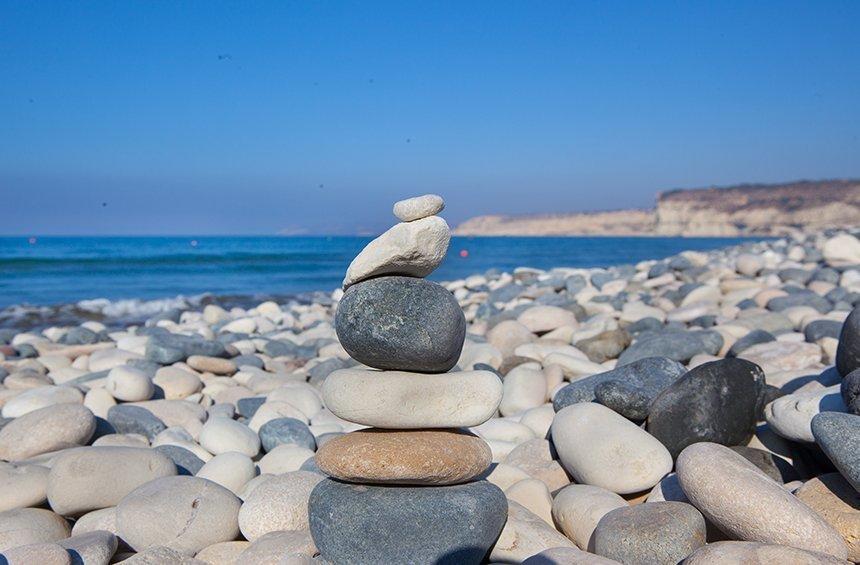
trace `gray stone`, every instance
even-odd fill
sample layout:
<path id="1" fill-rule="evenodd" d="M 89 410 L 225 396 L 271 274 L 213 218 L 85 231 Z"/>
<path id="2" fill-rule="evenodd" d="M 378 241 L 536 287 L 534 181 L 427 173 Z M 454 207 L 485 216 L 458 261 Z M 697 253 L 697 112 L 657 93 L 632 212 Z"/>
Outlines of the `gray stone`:
<path id="1" fill-rule="evenodd" d="M 795 306 L 809 306 L 821 313 L 826 313 L 832 310 L 832 304 L 826 299 L 810 291 L 803 290 L 803 291 L 773 298 L 767 302 L 767 307 L 770 311 L 779 312 Z"/>
<path id="2" fill-rule="evenodd" d="M 153 448 L 169 458 L 176 466 L 179 475 L 194 476 L 206 463 L 189 450 L 176 445 L 165 444 Z"/>
<path id="3" fill-rule="evenodd" d="M 688 361 L 695 355 L 706 352 L 710 349 L 700 336 L 693 332 L 677 331 L 662 331 L 654 333 L 642 333 L 635 342 L 622 353 L 618 359 L 618 366 L 622 366 L 647 357 L 664 357 L 682 362 Z"/>
<path id="4" fill-rule="evenodd" d="M 198 355 L 216 357 L 228 357 L 224 344 L 213 340 L 207 340 L 197 337 L 169 333 L 163 334 L 158 334 L 151 336 L 147 343 L 145 351 L 145 358 L 162 365 L 168 365 L 185 360 L 192 355 Z"/>
<path id="5" fill-rule="evenodd" d="M 346 351 L 355 359 L 369 366 L 381 369 L 436 373 L 448 371 L 457 363 L 465 338 L 465 318 L 454 296 L 442 286 L 422 279 L 397 276 L 386 276 L 357 283 L 347 289 L 338 307 L 335 321 L 338 338 Z"/>
<path id="6" fill-rule="evenodd" d="M 652 563 L 676 564 L 706 543 L 706 527 L 705 520 L 701 513 L 691 505 L 681 502 L 663 501 L 618 508 L 609 512 L 599 522 L 594 532 L 592 540 L 594 553 L 627 564 Z"/>
<path id="7" fill-rule="evenodd" d="M 843 324 L 839 338 L 839 343 L 837 349 L 836 362 L 837 370 L 843 377 L 860 367 L 860 308 L 855 308 L 849 315 Z"/>
<path id="8" fill-rule="evenodd" d="M 726 357 L 735 357 L 745 350 L 754 345 L 775 341 L 776 339 L 772 334 L 766 331 L 757 329 L 751 331 L 736 341 L 729 350 L 726 355 Z"/>
<path id="9" fill-rule="evenodd" d="M 814 417 L 811 424 L 813 434 L 817 443 L 843 476 L 856 490 L 860 491 L 860 416 L 835 412 L 821 412 Z"/>
<path id="10" fill-rule="evenodd" d="M 112 406 L 108 411 L 107 420 L 113 427 L 116 433 L 127 434 L 134 433 L 146 436 L 150 441 L 154 439 L 157 434 L 166 429 L 166 425 L 150 411 L 142 407 L 126 404 Z"/>
<path id="11" fill-rule="evenodd" d="M 684 366 L 668 358 L 652 357 L 638 360 L 610 371 L 581 379 L 566 386 L 557 393 L 553 401 L 553 407 L 557 411 L 577 402 L 591 402 L 596 400 L 628 418 L 635 420 L 641 420 L 647 417 L 651 404 L 656 397 L 686 372 Z"/>
<path id="12" fill-rule="evenodd" d="M 256 412 L 266 401 L 266 396 L 256 396 L 254 397 L 241 398 L 236 403 L 237 413 L 246 418 L 252 418 Z"/>
<path id="13" fill-rule="evenodd" d="M 261 426 L 258 433 L 264 450 L 268 452 L 272 450 L 276 447 L 283 444 L 292 444 L 301 446 L 314 451 L 316 450 L 316 442 L 313 435 L 307 425 L 300 421 L 293 418 L 285 417 L 271 420 Z"/>
<path id="14" fill-rule="evenodd" d="M 59 342 L 68 345 L 78 345 L 93 344 L 99 342 L 99 334 L 85 327 L 78 326 L 72 328 L 62 336 Z"/>
<path id="15" fill-rule="evenodd" d="M 727 445 L 739 445 L 748 443 L 755 431 L 756 419 L 764 399 L 764 375 L 760 367 L 743 359 L 732 358 L 706 363 L 696 367 L 672 384 L 653 401 L 647 424 L 647 430 L 665 445 L 674 458 L 687 446 L 700 441 L 706 441 Z"/>
<path id="16" fill-rule="evenodd" d="M 815 320 L 807 324 L 804 330 L 804 335 L 807 342 L 813 343 L 825 337 L 830 337 L 838 339 L 842 325 L 840 322 L 833 320 Z"/>
<path id="17" fill-rule="evenodd" d="M 309 505 L 310 530 L 323 558 L 334 563 L 390 564 L 395 563 L 473 564 L 481 563 L 501 532 L 507 517 L 507 499 L 499 488 L 483 480 L 460 485 L 435 487 L 398 487 L 355 485 L 325 479 L 316 486 L 311 494 Z"/>
<path id="18" fill-rule="evenodd" d="M 840 392 L 848 412 L 856 415 L 860 415 L 860 370 L 855 370 L 850 373 L 841 381 Z"/>

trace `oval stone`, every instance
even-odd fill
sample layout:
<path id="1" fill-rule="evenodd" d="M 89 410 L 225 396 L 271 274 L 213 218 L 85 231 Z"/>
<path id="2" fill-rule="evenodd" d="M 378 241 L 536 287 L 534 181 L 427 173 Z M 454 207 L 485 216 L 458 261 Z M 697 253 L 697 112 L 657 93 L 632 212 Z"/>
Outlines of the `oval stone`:
<path id="1" fill-rule="evenodd" d="M 96 426 L 95 417 L 89 409 L 79 404 L 58 404 L 33 411 L 13 420 L 0 429 L 0 460 L 20 460 L 65 448 L 83 445 L 92 437 Z"/>
<path id="2" fill-rule="evenodd" d="M 170 459 L 158 451 L 146 448 L 122 447 L 83 447 L 65 452 L 55 459 L 48 477 L 47 496 L 52 509 L 59 514 L 68 516 L 117 505 L 123 497 L 141 485 L 155 479 L 177 474 L 176 466 Z"/>
<path id="3" fill-rule="evenodd" d="M 823 451 L 849 483 L 860 492 L 860 416 L 835 412 L 821 412 L 812 419 L 811 428 L 816 441 Z"/>
<path id="4" fill-rule="evenodd" d="M 318 474 L 300 470 L 273 476 L 258 486 L 247 496 L 239 514 L 239 525 L 244 538 L 253 541 L 268 533 L 278 531 L 299 531 L 308 529 L 308 501 L 314 487 L 325 478 Z"/>
<path id="5" fill-rule="evenodd" d="M 466 371 L 434 375 L 396 371 L 381 372 L 356 369 L 342 369 L 333 372 L 323 383 L 322 391 L 326 407 L 337 416 L 348 421 L 369 426 L 392 429 L 443 428 L 476 426 L 488 420 L 495 414 L 503 395 L 502 383 L 495 373 L 488 371 Z"/>
<path id="6" fill-rule="evenodd" d="M 711 543 L 697 550 L 684 561 L 684 565 L 735 565 L 739 564 L 750 565 L 793 564 L 801 565 L 844 565 L 845 561 L 821 553 L 803 550 L 783 545 L 740 541 L 722 541 Z"/>
<path id="7" fill-rule="evenodd" d="M 706 525 L 703 515 L 691 505 L 681 502 L 655 502 L 619 508 L 611 511 L 602 518 L 594 531 L 593 538 L 594 553 L 624 563 L 678 563 L 697 549 L 706 543 Z"/>
<path id="8" fill-rule="evenodd" d="M 309 506 L 310 530 L 323 558 L 334 563 L 390 564 L 395 563 L 476 564 L 482 561 L 500 534 L 507 518 L 507 501 L 501 489 L 485 481 L 449 486 L 397 487 L 356 485 L 325 479 L 316 486 L 311 494 Z"/>
<path id="9" fill-rule="evenodd" d="M 679 455 L 676 468 L 680 485 L 691 503 L 719 528 L 734 539 L 784 545 L 830 554 L 840 559 L 846 559 L 847 549 L 839 533 L 822 518 L 782 486 L 768 477 L 751 463 L 730 449 L 721 445 L 703 442 L 689 446 Z"/>
<path id="10" fill-rule="evenodd" d="M 664 446 L 655 438 L 625 418 L 606 407 L 593 403 L 578 403 L 565 408 L 556 414 L 551 429 L 552 438 L 562 464 L 577 482 L 601 487 L 619 494 L 635 493 L 651 488 L 672 470 L 672 458 Z"/>
<path id="11" fill-rule="evenodd" d="M 19 546 L 38 543 L 55 542 L 68 537 L 70 533 L 70 528 L 66 520 L 57 514 L 48 510 L 35 508 L 21 508 L 0 513 L 0 552 Z"/>
<path id="12" fill-rule="evenodd" d="M 175 476 L 161 478 L 147 483 L 134 490 L 121 501 L 116 510 L 117 528 L 122 539 L 138 552 L 154 547 L 163 546 L 190 556 L 215 543 L 234 540 L 239 534 L 238 517 L 241 500 L 228 490 L 210 481 L 195 477 Z"/>
<path id="13" fill-rule="evenodd" d="M 843 377 L 860 367 L 860 308 L 854 308 L 844 322 L 840 331 L 839 340 L 836 357 L 836 366 L 838 371 Z"/>
<path id="14" fill-rule="evenodd" d="M 444 485 L 462 483 L 473 479 L 485 471 L 492 463 L 492 454 L 486 442 L 474 435 L 460 430 L 418 430 L 402 431 L 375 429 L 365 429 L 332 439 L 323 446 L 316 455 L 316 463 L 322 471 L 336 479 L 359 483 L 433 485 Z"/>
<path id="15" fill-rule="evenodd" d="M 727 445 L 744 445 L 751 439 L 756 427 L 756 416 L 759 412 L 764 399 L 764 375 L 760 367 L 746 360 L 733 358 L 698 365 L 671 385 L 653 401 L 647 423 L 647 431 L 665 445 L 674 458 L 687 446 L 697 442 L 706 441 Z"/>
<path id="16" fill-rule="evenodd" d="M 47 486 L 49 469 L 38 465 L 25 464 L 18 466 L 0 462 L 0 512 L 14 509 L 41 505 L 47 498 Z"/>
<path id="17" fill-rule="evenodd" d="M 345 293 L 338 306 L 335 321 L 337 334 L 341 344 L 351 357 L 366 365 L 380 369 L 435 373 L 447 372 L 457 363 L 464 343 L 466 326 L 464 315 L 453 295 L 441 285 L 417 278 L 392 276 L 368 280 L 351 286 Z"/>
<path id="18" fill-rule="evenodd" d="M 619 495 L 603 488 L 589 485 L 572 484 L 567 486 L 557 493 L 552 503 L 552 514 L 555 521 L 563 533 L 575 542 L 580 549 L 588 550 L 591 545 L 592 534 L 600 521 L 606 514 L 615 509 L 628 507 L 627 501 Z"/>

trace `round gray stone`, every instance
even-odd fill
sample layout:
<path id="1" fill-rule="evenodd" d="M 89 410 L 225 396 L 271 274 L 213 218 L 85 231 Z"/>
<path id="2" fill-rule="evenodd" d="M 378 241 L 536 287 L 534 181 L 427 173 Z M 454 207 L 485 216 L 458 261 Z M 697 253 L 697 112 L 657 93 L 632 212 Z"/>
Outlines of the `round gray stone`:
<path id="1" fill-rule="evenodd" d="M 860 491 L 860 416 L 835 412 L 821 412 L 813 418 L 811 424 L 813 436 L 818 444 L 837 469 L 856 490 Z"/>
<path id="2" fill-rule="evenodd" d="M 264 450 L 268 452 L 272 450 L 276 447 L 283 444 L 293 444 L 301 446 L 314 451 L 316 450 L 316 441 L 308 426 L 302 422 L 294 418 L 285 417 L 271 420 L 261 426 L 258 433 Z"/>

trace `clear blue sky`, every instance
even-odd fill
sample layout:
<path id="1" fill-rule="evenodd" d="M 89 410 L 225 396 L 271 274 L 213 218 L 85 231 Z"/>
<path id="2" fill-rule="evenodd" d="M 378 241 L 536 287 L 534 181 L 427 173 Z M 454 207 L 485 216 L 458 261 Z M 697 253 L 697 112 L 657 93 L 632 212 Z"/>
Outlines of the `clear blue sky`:
<path id="1" fill-rule="evenodd" d="M 532 213 L 650 206 L 655 192 L 667 188 L 860 176 L 860 2 L 157 2 L 39 2 L 3 0 L 0 11 L 0 234 L 273 234 L 282 229 L 320 233 L 379 231 L 391 224 L 390 203 L 403 196 L 433 191 L 446 196 L 450 223 L 483 213 Z"/>

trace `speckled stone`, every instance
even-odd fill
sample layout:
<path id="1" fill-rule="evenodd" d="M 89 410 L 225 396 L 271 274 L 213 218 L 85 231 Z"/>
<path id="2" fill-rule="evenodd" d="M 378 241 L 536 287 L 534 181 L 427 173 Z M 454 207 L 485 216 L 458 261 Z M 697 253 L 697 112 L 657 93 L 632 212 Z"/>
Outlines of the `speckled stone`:
<path id="1" fill-rule="evenodd" d="M 117 433 L 129 434 L 131 433 L 144 435 L 151 441 L 162 431 L 166 429 L 166 425 L 151 412 L 143 407 L 124 404 L 120 405 L 112 406 L 108 411 L 107 421 L 111 424 Z"/>
<path id="2" fill-rule="evenodd" d="M 697 550 L 684 561 L 684 565 L 783 565 L 844 565 L 846 561 L 824 554 L 800 549 L 783 545 L 741 541 L 721 541 L 709 544 Z"/>
<path id="3" fill-rule="evenodd" d="M 337 334 L 341 344 L 351 357 L 368 366 L 382 369 L 437 373 L 448 371 L 457 363 L 464 343 L 466 325 L 463 313 L 453 295 L 442 286 L 422 279 L 397 276 L 386 276 L 355 284 L 346 291 L 337 309 L 335 321 Z"/>
<path id="4" fill-rule="evenodd" d="M 476 564 L 481 562 L 501 532 L 507 516 L 507 501 L 501 490 L 484 480 L 460 485 L 425 487 L 396 487 L 355 485 L 327 479 L 317 485 L 311 495 L 309 506 L 310 527 L 313 538 L 324 559 L 337 563 L 389 564 L 393 563 Z"/>
<path id="5" fill-rule="evenodd" d="M 846 376 L 853 371 L 860 368 L 860 308 L 854 308 L 844 322 L 839 337 L 839 343 L 836 356 L 836 366 L 838 371 L 842 376 Z"/>
<path id="6" fill-rule="evenodd" d="M 848 560 L 857 563 L 860 559 L 860 494 L 838 473 L 828 473 L 809 480 L 795 492 L 796 496 L 815 511 L 840 533 L 849 550 Z"/>
<path id="7" fill-rule="evenodd" d="M 371 428 L 357 431 L 335 438 L 322 447 L 316 456 L 316 463 L 322 471 L 336 479 L 359 483 L 419 485 L 443 485 L 463 483 L 473 479 L 485 471 L 492 462 L 492 454 L 486 442 L 473 434 L 459 430 L 414 430 L 396 431 Z"/>
<path id="8" fill-rule="evenodd" d="M 855 489 L 860 490 L 860 416 L 834 412 L 823 412 L 816 415 L 812 420 L 812 431 L 817 443 L 843 476 L 850 482 Z"/>
<path id="9" fill-rule="evenodd" d="M 677 563 L 706 543 L 706 524 L 703 516 L 695 507 L 682 502 L 655 502 L 620 508 L 608 512 L 600 521 L 593 533 L 593 550 L 596 554 L 628 564 L 643 563 Z"/>

